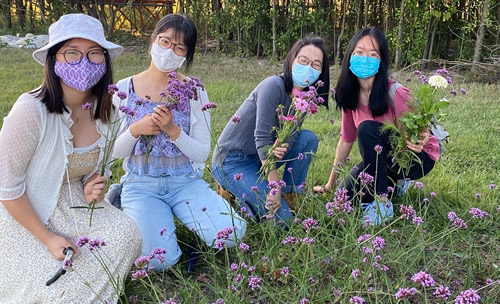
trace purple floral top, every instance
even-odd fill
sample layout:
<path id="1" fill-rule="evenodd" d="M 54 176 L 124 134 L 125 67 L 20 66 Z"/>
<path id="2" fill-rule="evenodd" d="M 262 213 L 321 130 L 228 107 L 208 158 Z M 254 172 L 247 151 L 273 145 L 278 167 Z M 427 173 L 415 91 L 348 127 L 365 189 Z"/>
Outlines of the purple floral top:
<path id="1" fill-rule="evenodd" d="M 129 172 L 139 175 L 160 176 L 167 176 L 165 175 L 177 176 L 192 173 L 193 170 L 189 160 L 170 139 L 168 135 L 162 131 L 160 134 L 152 136 L 149 145 L 150 152 L 146 161 L 146 150 L 148 146 L 148 141 L 146 136 L 141 136 L 137 142 L 126 166 Z M 154 109 L 158 103 L 142 99 L 135 94 L 132 81 L 131 80 L 128 96 L 127 105 L 130 109 L 134 109 L 134 116 L 127 115 L 126 117 L 128 126 L 138 121 L 150 113 L 154 113 Z M 189 134 L 190 128 L 190 107 L 188 102 L 183 108 L 171 110 L 174 121 L 186 134 Z"/>

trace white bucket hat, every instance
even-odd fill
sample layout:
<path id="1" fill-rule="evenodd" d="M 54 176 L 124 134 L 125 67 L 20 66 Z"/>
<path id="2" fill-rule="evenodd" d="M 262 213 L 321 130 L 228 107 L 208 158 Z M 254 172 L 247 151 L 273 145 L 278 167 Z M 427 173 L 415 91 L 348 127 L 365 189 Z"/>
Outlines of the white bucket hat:
<path id="1" fill-rule="evenodd" d="M 45 46 L 33 52 L 33 58 L 40 64 L 44 65 L 45 63 L 48 51 L 51 47 L 63 41 L 75 38 L 82 38 L 95 42 L 107 50 L 111 59 L 115 58 L 121 54 L 123 50 L 123 47 L 106 40 L 101 22 L 90 16 L 83 14 L 69 14 L 59 17 L 61 18 L 49 27 L 49 43 Z"/>

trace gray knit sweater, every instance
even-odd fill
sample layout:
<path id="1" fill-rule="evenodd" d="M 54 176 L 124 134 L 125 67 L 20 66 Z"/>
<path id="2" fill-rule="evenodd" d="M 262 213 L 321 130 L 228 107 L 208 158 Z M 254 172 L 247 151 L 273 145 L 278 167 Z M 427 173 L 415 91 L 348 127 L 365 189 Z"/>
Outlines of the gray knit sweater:
<path id="1" fill-rule="evenodd" d="M 284 79 L 276 75 L 264 79 L 252 92 L 239 108 L 235 114 L 241 118 L 241 122 L 235 123 L 230 119 L 219 137 L 217 144 L 213 153 L 212 164 L 219 167 L 229 153 L 236 150 L 241 151 L 248 155 L 253 155 L 258 154 L 260 160 L 265 160 L 267 157 L 266 147 L 270 145 L 273 145 L 276 139 L 276 135 L 272 128 L 279 125 L 279 119 L 276 110 L 281 103 L 284 106 L 283 113 L 287 113 L 292 101 L 290 97 L 285 90 Z M 288 141 L 290 147 L 295 140 L 297 132 Z"/>

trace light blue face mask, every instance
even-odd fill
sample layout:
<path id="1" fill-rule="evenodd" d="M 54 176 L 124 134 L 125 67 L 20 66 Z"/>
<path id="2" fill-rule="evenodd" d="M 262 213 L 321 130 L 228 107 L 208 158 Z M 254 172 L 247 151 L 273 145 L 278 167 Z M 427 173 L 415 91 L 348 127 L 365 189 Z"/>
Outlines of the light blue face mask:
<path id="1" fill-rule="evenodd" d="M 359 78 L 364 79 L 369 78 L 375 75 L 378 71 L 381 60 L 377 58 L 371 57 L 366 56 L 352 55 L 350 59 L 350 67 L 349 67 L 353 74 Z"/>
<path id="2" fill-rule="evenodd" d="M 292 70 L 292 78 L 295 85 L 301 88 L 304 88 L 309 86 L 313 84 L 319 77 L 321 73 L 322 72 L 315 69 L 308 65 L 303 65 L 298 63 L 294 63 Z"/>

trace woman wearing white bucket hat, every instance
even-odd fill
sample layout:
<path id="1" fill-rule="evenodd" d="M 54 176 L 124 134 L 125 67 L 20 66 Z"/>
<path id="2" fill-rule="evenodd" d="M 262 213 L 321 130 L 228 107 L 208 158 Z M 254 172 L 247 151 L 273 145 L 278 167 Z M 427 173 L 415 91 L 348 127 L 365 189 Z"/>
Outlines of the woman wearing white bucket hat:
<path id="1" fill-rule="evenodd" d="M 45 67 L 43 83 L 38 89 L 21 95 L 4 121 L 0 134 L 0 226 L 0 254 L 3 264 L 0 268 L 0 297 L 3 303 L 72 303 L 117 302 L 118 296 L 105 271 L 86 246 L 76 248 L 86 242 L 84 236 L 91 240 L 94 247 L 105 246 L 102 250 L 110 257 L 108 268 L 115 280 L 122 283 L 141 247 L 140 231 L 131 219 L 102 199 L 107 177 L 96 174 L 101 165 L 108 126 L 116 117 L 107 88 L 112 82 L 111 59 L 122 53 L 122 47 L 105 40 L 101 22 L 82 13 L 63 16 L 49 28 L 49 44 L 33 53 L 34 59 Z M 69 272 L 48 286 L 48 281 L 61 266 L 61 261 L 69 256 L 67 247 L 74 249 L 75 255 L 72 261 L 74 272 Z M 89 227 L 90 212 L 86 209 L 75 209 L 70 207 L 85 205 L 92 200 L 97 200 L 99 209 L 93 213 L 93 225 Z"/>

